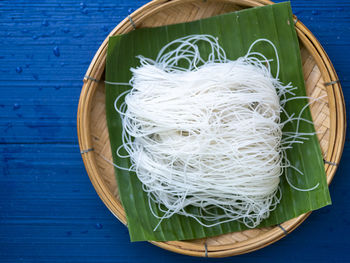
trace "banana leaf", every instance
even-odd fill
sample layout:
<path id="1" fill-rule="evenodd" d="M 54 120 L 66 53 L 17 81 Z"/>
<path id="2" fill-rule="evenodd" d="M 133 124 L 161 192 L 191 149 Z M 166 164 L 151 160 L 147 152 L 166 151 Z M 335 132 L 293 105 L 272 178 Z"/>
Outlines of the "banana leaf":
<path id="1" fill-rule="evenodd" d="M 129 82 L 131 75 L 130 68 L 140 66 L 136 55 L 142 55 L 149 58 L 155 59 L 160 49 L 169 42 L 177 38 L 192 34 L 209 34 L 218 38 L 220 44 L 224 49 L 229 59 L 233 60 L 246 54 L 251 43 L 259 38 L 265 38 L 270 40 L 276 45 L 280 60 L 280 80 L 285 84 L 290 82 L 297 87 L 296 96 L 306 96 L 298 39 L 295 31 L 290 3 L 286 2 L 272 5 L 248 9 L 191 22 L 153 28 L 144 28 L 135 30 L 127 34 L 115 36 L 109 39 L 106 66 L 106 80 L 113 82 Z M 135 173 L 117 169 L 115 172 L 122 204 L 126 212 L 130 237 L 131 241 L 153 240 L 158 241 L 183 240 L 207 237 L 248 229 L 245 225 L 235 221 L 208 228 L 202 226 L 193 219 L 176 214 L 162 222 L 156 231 L 152 231 L 159 222 L 150 212 L 147 195 L 142 189 L 142 185 Z M 292 183 L 300 188 L 310 188 L 319 183 L 319 187 L 312 191 L 303 192 L 294 190 L 286 181 L 285 176 L 281 176 L 280 186 L 282 191 L 282 199 L 276 210 L 271 213 L 270 217 L 262 222 L 259 227 L 275 225 L 296 217 L 306 212 L 320 208 L 331 203 L 319 142 L 316 135 L 309 138 L 304 144 L 297 144 L 287 152 L 288 158 L 292 164 L 305 174 L 300 176 L 294 169 L 289 169 L 285 172 Z M 106 84 L 106 111 L 110 140 L 114 163 L 124 167 L 130 167 L 130 160 L 117 158 L 116 151 L 122 142 L 121 137 L 122 129 L 120 117 L 114 108 L 114 102 L 117 96 L 130 87 Z M 307 99 L 288 102 L 285 109 L 289 114 L 294 112 L 298 113 L 308 103 Z M 255 48 L 269 58 L 274 58 L 274 51 L 268 44 L 260 43 Z M 301 123 L 300 131 L 305 132 L 315 132 L 314 126 L 306 123 Z M 303 112 L 302 117 L 312 121 L 309 108 Z M 295 131 L 295 124 L 285 126 L 284 131 Z M 162 214 L 154 203 L 150 203 L 158 215 Z M 272 64 L 272 74 L 276 73 L 276 65 L 274 60 Z"/>

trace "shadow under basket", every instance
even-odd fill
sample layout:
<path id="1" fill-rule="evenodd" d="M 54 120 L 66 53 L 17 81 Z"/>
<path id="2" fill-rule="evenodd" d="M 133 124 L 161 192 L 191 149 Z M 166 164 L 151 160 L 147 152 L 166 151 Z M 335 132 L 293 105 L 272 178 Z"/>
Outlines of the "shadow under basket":
<path id="1" fill-rule="evenodd" d="M 120 201 L 113 166 L 105 161 L 100 155 L 112 160 L 108 130 L 106 121 L 104 75 L 108 40 L 108 36 L 98 50 L 90 65 L 85 77 L 78 108 L 77 125 L 79 143 L 84 163 L 91 181 L 101 199 L 109 209 L 123 224 L 127 224 L 125 212 Z M 344 99 L 338 78 L 329 58 L 315 37 L 298 19 L 294 17 L 296 30 L 299 38 L 305 83 L 308 96 L 316 98 L 325 96 L 322 100 L 314 102 L 310 108 L 325 162 L 325 167 L 328 185 L 331 182 L 340 160 L 345 140 L 345 128 L 346 124 Z M 152 27 L 190 21 L 252 7 L 273 4 L 272 2 L 264 0 L 209 0 L 205 1 L 193 0 L 155 0 L 140 8 L 126 18 L 111 32 L 109 36 L 126 33 L 140 27 Z M 150 242 L 160 247 L 175 252 L 187 255 L 203 257 L 226 257 L 245 253 L 259 249 L 277 241 L 288 234 L 303 222 L 311 213 L 307 213 L 285 222 L 280 225 L 231 233 L 209 238 L 184 241 Z"/>

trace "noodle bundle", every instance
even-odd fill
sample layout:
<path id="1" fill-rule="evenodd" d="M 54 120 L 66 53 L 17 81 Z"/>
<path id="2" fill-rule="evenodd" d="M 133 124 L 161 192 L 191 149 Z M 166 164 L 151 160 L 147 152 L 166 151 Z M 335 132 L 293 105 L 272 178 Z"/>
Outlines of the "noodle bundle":
<path id="1" fill-rule="evenodd" d="M 272 42 L 266 39 L 260 39 L 252 43 L 246 55 L 233 61 L 227 58 L 217 39 L 209 35 L 191 35 L 173 41 L 162 48 L 155 60 L 139 56 L 140 66 L 132 69 L 131 90 L 121 94 L 115 101 L 115 109 L 121 114 L 123 129 L 123 144 L 118 151 L 118 157 L 130 158 L 132 166 L 126 169 L 136 173 L 148 195 L 151 210 L 152 202 L 156 203 L 163 214 L 159 215 L 152 211 L 153 215 L 160 219 L 157 228 L 163 219 L 172 217 L 175 213 L 194 218 L 202 225 L 208 227 L 230 221 L 237 220 L 252 228 L 258 226 L 262 220 L 266 219 L 279 203 L 281 196 L 279 188 L 280 177 L 287 167 L 296 168 L 291 166 L 285 154 L 285 150 L 306 139 L 306 134 L 295 132 L 283 134 L 282 129 L 286 123 L 293 121 L 306 121 L 297 116 L 288 116 L 283 108 L 290 99 L 285 98 L 287 94 L 294 95 L 291 83 L 284 85 L 278 80 L 279 64 L 278 54 Z M 270 65 L 271 59 L 267 59 L 263 54 L 253 51 L 255 45 L 260 42 L 268 43 L 274 48 L 277 70 L 276 76 L 272 76 Z M 209 45 L 211 52 L 204 57 L 200 51 L 200 45 Z M 281 121 L 281 114 L 286 114 L 286 121 Z M 120 154 L 122 148 L 127 152 L 127 156 Z M 124 102 L 119 105 L 119 100 L 125 96 Z M 294 189 L 305 191 L 290 184 Z"/>

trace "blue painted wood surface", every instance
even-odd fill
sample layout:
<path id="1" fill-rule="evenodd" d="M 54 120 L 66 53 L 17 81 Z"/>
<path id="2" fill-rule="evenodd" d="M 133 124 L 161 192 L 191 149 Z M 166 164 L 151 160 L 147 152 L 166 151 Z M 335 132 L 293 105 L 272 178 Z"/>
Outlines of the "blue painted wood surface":
<path id="1" fill-rule="evenodd" d="M 333 205 L 312 213 L 308 220 L 287 237 L 272 245 L 253 253 L 225 259 L 205 259 L 182 256 L 161 249 L 146 242 L 130 243 L 127 230 L 108 210 L 97 196 L 88 178 L 80 156 L 76 132 L 76 111 L 84 74 L 97 49 L 110 30 L 115 26 L 130 12 L 144 4 L 146 0 L 106 0 L 102 1 L 90 0 L 82 2 L 70 0 L 10 1 L 0 1 L 0 214 L 0 262 L 192 262 L 296 262 L 307 261 L 312 262 L 349 261 L 350 211 L 349 191 L 350 187 L 350 151 L 348 135 L 341 164 L 330 188 Z M 347 104 L 350 99 L 350 3 L 345 0 L 328 1 L 322 0 L 316 1 L 292 0 L 293 11 L 317 37 L 330 57 L 339 75 Z"/>

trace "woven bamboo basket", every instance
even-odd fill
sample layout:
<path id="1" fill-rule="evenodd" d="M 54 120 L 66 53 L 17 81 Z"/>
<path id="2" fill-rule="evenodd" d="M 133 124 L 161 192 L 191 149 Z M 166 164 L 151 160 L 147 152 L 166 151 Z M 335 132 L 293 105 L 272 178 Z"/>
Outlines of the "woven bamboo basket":
<path id="1" fill-rule="evenodd" d="M 126 224 L 125 212 L 119 199 L 117 184 L 114 173 L 114 167 L 104 160 L 101 155 L 112 160 L 109 137 L 105 115 L 105 102 L 104 73 L 108 39 L 107 37 L 98 50 L 87 71 L 79 102 L 77 124 L 79 143 L 84 163 L 91 181 L 101 199 L 109 209 L 122 223 Z M 341 157 L 345 139 L 345 106 L 342 92 L 337 75 L 327 55 L 315 37 L 295 16 L 295 29 L 299 38 L 303 67 L 303 72 L 308 96 L 319 97 L 326 95 L 322 100 L 327 102 L 316 102 L 311 105 L 311 111 L 324 157 L 328 184 L 330 183 L 334 175 Z M 142 7 L 126 18 L 111 32 L 109 36 L 126 33 L 137 28 L 158 26 L 182 22 L 186 22 L 251 7 L 273 4 L 267 0 L 154 0 Z M 302 223 L 311 213 L 307 213 L 276 226 L 231 233 L 214 237 L 187 241 L 150 242 L 160 247 L 175 252 L 192 256 L 207 257 L 225 257 L 250 252 L 264 247 L 284 237 Z"/>

